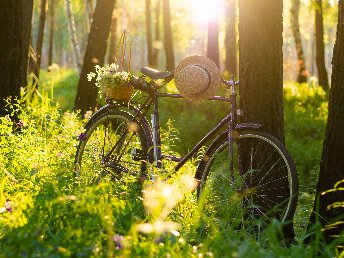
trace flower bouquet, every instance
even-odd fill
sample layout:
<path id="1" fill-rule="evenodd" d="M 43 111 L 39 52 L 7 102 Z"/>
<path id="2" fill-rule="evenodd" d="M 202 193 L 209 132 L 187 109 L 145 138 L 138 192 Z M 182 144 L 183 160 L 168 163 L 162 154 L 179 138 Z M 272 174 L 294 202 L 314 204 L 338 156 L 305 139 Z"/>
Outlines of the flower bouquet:
<path id="1" fill-rule="evenodd" d="M 96 73 L 91 72 L 87 75 L 90 82 L 96 76 L 96 86 L 100 88 L 100 93 L 109 99 L 126 101 L 130 99 L 135 89 L 130 85 L 129 81 L 130 81 L 131 77 L 130 73 L 123 71 L 119 71 L 119 68 L 117 64 L 110 64 L 102 67 L 98 65 L 95 65 Z"/>

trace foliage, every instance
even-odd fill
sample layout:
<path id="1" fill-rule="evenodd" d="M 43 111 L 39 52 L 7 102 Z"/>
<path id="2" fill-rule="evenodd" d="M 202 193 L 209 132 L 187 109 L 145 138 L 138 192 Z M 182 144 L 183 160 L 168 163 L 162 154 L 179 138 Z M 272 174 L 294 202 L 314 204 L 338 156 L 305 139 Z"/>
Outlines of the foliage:
<path id="1" fill-rule="evenodd" d="M 73 109 L 76 92 L 76 86 L 78 81 L 78 77 L 77 73 L 73 70 L 62 68 L 57 65 L 58 64 L 54 64 L 49 67 L 49 71 L 41 70 L 40 74 L 40 78 L 41 82 L 40 87 L 43 91 L 47 93 L 49 98 L 52 100 L 65 111 Z"/>
<path id="2" fill-rule="evenodd" d="M 308 84 L 285 84 L 284 91 L 285 134 L 286 142 L 287 147 L 293 158 L 297 168 L 300 182 L 299 204 L 296 211 L 296 231 L 298 235 L 303 229 L 307 227 L 309 217 L 313 207 L 317 178 L 318 180 L 320 158 L 321 159 L 322 144 L 326 125 L 328 100 L 325 93 L 321 87 Z"/>
<path id="3" fill-rule="evenodd" d="M 0 117 L 0 176 L 1 180 L 0 205 L 5 205 L 0 210 L 0 257 L 67 257 L 72 256 L 101 257 L 110 256 L 133 257 L 260 257 L 312 257 L 316 255 L 333 256 L 333 246 L 322 244 L 320 230 L 315 231 L 319 238 L 307 246 L 302 243 L 304 233 L 299 233 L 299 240 L 290 247 L 284 245 L 280 236 L 281 225 L 274 221 L 265 232 L 258 236 L 251 235 L 241 229 L 235 229 L 212 218 L 204 218 L 197 207 L 192 178 L 196 167 L 190 162 L 176 174 L 168 178 L 162 176 L 171 171 L 172 165 L 166 162 L 162 171 L 155 171 L 162 179 L 155 182 L 144 181 L 143 185 L 138 182 L 118 185 L 120 181 L 92 186 L 85 186 L 75 183 L 73 175 L 73 164 L 77 136 L 83 131 L 82 127 L 85 121 L 80 121 L 75 113 L 63 112 L 44 94 L 33 96 L 26 92 L 18 105 L 8 107 L 10 111 L 19 113 L 19 122 L 14 122 L 8 117 Z M 169 121 L 163 133 L 167 153 L 175 152 L 169 147 L 180 143 L 177 138 L 178 132 Z M 290 92 L 287 96 L 291 97 L 296 95 Z M 140 196 L 142 187 L 144 195 Z"/>

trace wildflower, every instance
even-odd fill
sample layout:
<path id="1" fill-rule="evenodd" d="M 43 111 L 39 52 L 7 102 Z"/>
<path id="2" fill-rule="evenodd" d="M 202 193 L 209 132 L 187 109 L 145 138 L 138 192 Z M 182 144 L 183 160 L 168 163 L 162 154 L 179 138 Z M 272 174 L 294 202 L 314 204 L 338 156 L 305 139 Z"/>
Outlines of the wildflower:
<path id="1" fill-rule="evenodd" d="M 144 181 L 148 178 L 144 175 L 142 175 L 142 177 L 141 175 L 139 179 L 140 183 L 144 183 Z"/>
<path id="2" fill-rule="evenodd" d="M 11 122 L 11 119 L 9 115 L 7 114 L 5 117 L 5 118 L 7 122 Z"/>
<path id="3" fill-rule="evenodd" d="M 91 111 L 86 111 L 84 117 L 84 118 L 88 120 L 89 119 L 91 118 L 93 112 Z"/>
<path id="4" fill-rule="evenodd" d="M 86 138 L 86 133 L 81 133 L 80 135 L 79 133 L 78 139 L 81 141 L 86 141 L 87 137 Z"/>
<path id="5" fill-rule="evenodd" d="M 16 124 L 18 128 L 21 128 L 25 125 L 24 124 L 22 120 L 18 120 L 20 121 Z"/>
<path id="6" fill-rule="evenodd" d="M 155 221 L 153 224 L 149 223 L 144 223 L 137 225 L 137 228 L 136 228 L 138 232 L 146 233 L 155 233 L 159 234 L 164 233 L 171 233 L 175 236 L 179 236 L 180 234 L 177 230 L 180 226 L 178 223 L 170 221 L 164 221 L 158 220 L 159 221 Z"/>
<path id="7" fill-rule="evenodd" d="M 164 240 L 162 236 L 160 236 L 154 240 L 154 243 L 157 244 L 164 243 Z"/>
<path id="8" fill-rule="evenodd" d="M 93 72 L 92 72 L 88 74 L 87 73 L 87 77 L 88 81 L 90 81 L 97 75 Z"/>
<path id="9" fill-rule="evenodd" d="M 124 239 L 125 238 L 121 235 L 117 234 L 114 236 L 113 235 L 113 240 L 116 244 L 116 250 L 124 249 L 123 248 L 123 243 L 122 243 Z"/>
<path id="10" fill-rule="evenodd" d="M 5 207 L 8 212 L 13 212 L 13 209 L 10 203 L 10 201 L 8 198 L 5 203 Z"/>

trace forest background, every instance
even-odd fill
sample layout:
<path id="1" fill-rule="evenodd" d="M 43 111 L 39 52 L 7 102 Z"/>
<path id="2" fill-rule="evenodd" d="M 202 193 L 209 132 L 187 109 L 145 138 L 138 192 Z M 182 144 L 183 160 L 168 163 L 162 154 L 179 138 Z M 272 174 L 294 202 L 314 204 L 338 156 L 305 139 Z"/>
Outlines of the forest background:
<path id="1" fill-rule="evenodd" d="M 15 208 L 20 211 L 5 218 L 1 237 L 9 239 L 0 246 L 8 254 L 19 254 L 12 247 L 17 240 L 23 254 L 49 254 L 70 255 L 82 249 L 81 254 L 119 252 L 112 246 L 119 243 L 103 243 L 119 232 L 126 240 L 126 251 L 132 255 L 139 251 L 134 247 L 144 248 L 144 244 L 153 248 L 153 254 L 166 255 L 178 246 L 176 254 L 205 255 L 209 249 L 218 255 L 225 251 L 220 247 L 222 232 L 212 238 L 197 238 L 197 234 L 184 228 L 180 240 L 188 243 L 165 242 L 165 247 L 155 246 L 155 237 L 138 241 L 138 236 L 132 234 L 128 225 L 118 232 L 110 227 L 111 223 L 102 218 L 97 224 L 88 224 L 84 232 L 92 232 L 90 239 L 79 232 L 68 233 L 81 239 L 78 243 L 68 242 L 51 218 L 31 229 L 28 221 L 34 224 L 38 215 L 49 216 L 43 210 L 50 206 L 51 214 L 58 210 L 57 224 L 65 225 L 65 219 L 78 213 L 77 207 L 92 202 L 96 208 L 91 213 L 103 218 L 108 213 L 99 206 L 120 210 L 117 220 L 127 220 L 130 225 L 136 222 L 128 218 L 128 211 L 118 204 L 109 203 L 106 198 L 95 201 L 82 198 L 91 193 L 96 196 L 108 194 L 98 188 L 91 188 L 80 194 L 66 195 L 67 185 L 57 186 L 50 181 L 61 176 L 62 171 L 70 173 L 73 161 L 74 146 L 68 146 L 67 139 L 53 131 L 39 138 L 33 131 L 47 131 L 47 124 L 42 126 L 41 122 L 51 118 L 50 126 L 63 127 L 64 133 L 76 136 L 82 129 L 82 123 L 71 110 L 75 109 L 78 83 L 89 38 L 96 1 L 88 0 L 83 1 L 57 0 L 44 1 L 34 0 L 29 69 L 32 73 L 28 83 L 36 86 L 42 97 L 40 101 L 30 103 L 22 112 L 21 121 L 32 130 L 18 139 L 24 140 L 31 147 L 41 140 L 43 153 L 35 154 L 40 163 L 23 156 L 17 163 L 5 163 L 2 199 L 6 200 L 10 196 Z M 291 249 L 285 249 L 274 236 L 275 232 L 255 243 L 248 238 L 241 243 L 233 239 L 234 233 L 225 236 L 233 241 L 228 244 L 228 254 L 232 257 L 250 255 L 257 249 L 262 256 L 265 252 L 271 255 L 276 251 L 287 256 L 304 251 L 305 256 L 318 254 L 320 240 L 304 250 L 303 242 L 307 234 L 306 229 L 314 202 L 328 109 L 328 91 L 319 84 L 316 57 L 316 38 L 315 17 L 317 6 L 316 1 L 300 0 L 283 1 L 283 59 L 284 109 L 286 144 L 296 162 L 301 184 L 299 202 L 295 223 L 298 244 Z M 185 57 L 196 54 L 209 56 L 217 63 L 226 78 L 231 74 L 238 76 L 239 65 L 238 38 L 238 8 L 227 9 L 236 5 L 236 1 L 199 1 L 193 0 L 179 1 L 136 1 L 116 0 L 106 41 L 105 63 L 114 62 L 114 51 L 124 30 L 128 31 L 131 39 L 130 56 L 131 71 L 136 75 L 142 66 L 153 66 L 159 70 L 170 70 Z M 161 104 L 163 128 L 181 140 L 171 143 L 173 151 L 184 152 L 211 127 L 210 118 L 222 112 L 224 106 L 186 101 L 177 104 L 166 101 Z M 338 19 L 338 1 L 322 1 L 323 7 L 324 64 L 327 71 L 327 79 L 331 80 L 333 50 Z M 44 197 L 42 190 L 29 188 L 32 196 L 25 199 L 28 188 L 20 189 L 18 181 L 23 178 L 39 188 L 47 187 L 49 193 Z M 232 17 L 231 35 L 235 36 L 233 51 L 228 51 L 228 17 Z M 45 145 L 50 136 L 63 144 L 54 146 L 65 151 L 54 152 Z M 190 214 L 178 210 L 172 215 L 184 226 L 192 221 L 182 222 L 181 218 Z M 334 255 L 333 246 L 324 244 L 320 255 Z M 295 17 L 298 17 L 301 45 L 296 40 Z M 99 223 L 104 230 L 99 237 L 92 234 Z M 19 155 L 21 151 L 12 145 L 11 155 Z M 58 202 L 59 198 L 76 203 L 66 205 Z M 259 246 L 269 238 L 273 239 L 264 249 Z M 166 9 L 167 2 L 169 6 L 170 21 L 166 21 Z M 42 171 L 50 175 L 40 183 Z M 165 41 L 170 25 L 172 39 Z M 64 157 L 65 161 L 53 161 L 54 157 Z M 30 244 L 26 242 L 30 236 L 37 240 Z M 14 139 L 11 143 L 7 138 L 7 145 L 18 144 Z M 11 180 L 17 181 L 17 186 L 12 188 Z M 5 148 L 3 152 L 7 160 L 9 154 Z M 169 91 L 175 91 L 174 85 L 169 85 Z M 75 123 L 68 127 L 66 119 Z M 302 49 L 303 60 L 300 59 L 300 45 Z M 13 218 L 19 219 L 19 224 L 13 223 Z M 170 118 L 175 129 L 171 131 Z M 232 60 L 230 69 L 227 61 Z M 42 114 L 35 113 L 36 107 Z M 22 174 L 24 162 L 26 171 Z M 182 209 L 188 206 L 182 203 Z M 35 119 L 36 123 L 28 124 Z M 131 239 L 136 240 L 129 245 Z M 50 199 L 45 203 L 44 198 Z M 77 196 L 78 201 L 72 199 Z M 55 115 L 58 119 L 53 121 Z"/>

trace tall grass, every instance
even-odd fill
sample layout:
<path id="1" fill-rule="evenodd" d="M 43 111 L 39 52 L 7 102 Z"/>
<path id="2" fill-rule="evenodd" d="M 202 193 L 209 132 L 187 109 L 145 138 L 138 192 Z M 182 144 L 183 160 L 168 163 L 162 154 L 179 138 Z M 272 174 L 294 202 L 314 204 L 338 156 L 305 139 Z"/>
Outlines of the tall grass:
<path id="1" fill-rule="evenodd" d="M 10 111 L 19 113 L 20 122 L 14 122 L 8 117 L 0 117 L 0 176 L 1 180 L 0 201 L 0 245 L 0 257 L 166 257 L 296 257 L 335 256 L 333 246 L 324 244 L 321 240 L 321 233 L 319 227 L 315 232 L 319 237 L 313 242 L 307 245 L 302 244 L 304 233 L 302 218 L 307 212 L 301 208 L 307 204 L 301 202 L 296 225 L 299 229 L 298 238 L 292 246 L 286 246 L 281 237 L 281 225 L 274 220 L 261 235 L 251 234 L 241 229 L 231 227 L 213 218 L 205 218 L 197 205 L 195 194 L 192 190 L 192 178 L 196 166 L 191 161 L 176 174 L 167 178 L 163 176 L 171 170 L 172 164 L 164 163 L 164 170 L 155 172 L 163 178 L 154 182 L 146 181 L 118 186 L 120 181 L 108 182 L 87 186 L 76 183 L 73 174 L 73 164 L 77 137 L 83 130 L 84 120 L 80 120 L 75 112 L 66 111 L 71 107 L 61 105 L 64 111 L 43 92 L 33 98 L 23 96 L 18 105 L 9 107 Z M 165 151 L 171 153 L 177 150 L 171 146 L 182 144 L 177 140 L 178 130 L 185 130 L 180 126 L 177 131 L 170 121 L 163 131 Z M 305 129 L 314 130 L 308 125 L 302 125 L 306 128 L 287 128 L 287 142 L 295 159 L 304 159 L 295 155 L 309 155 L 297 154 L 298 148 L 293 142 L 298 141 L 297 134 Z M 296 101 L 292 86 L 287 91 L 286 110 L 292 101 L 301 102 L 302 106 L 309 100 L 301 95 Z M 64 91 L 59 92 L 55 88 L 47 93 L 56 100 Z M 181 107 L 168 106 L 170 112 Z M 302 111 L 295 118 L 308 114 Z M 54 87 L 59 87 L 57 81 Z M 304 166 L 299 161 L 298 166 Z M 194 111 L 193 116 L 198 117 Z"/>

